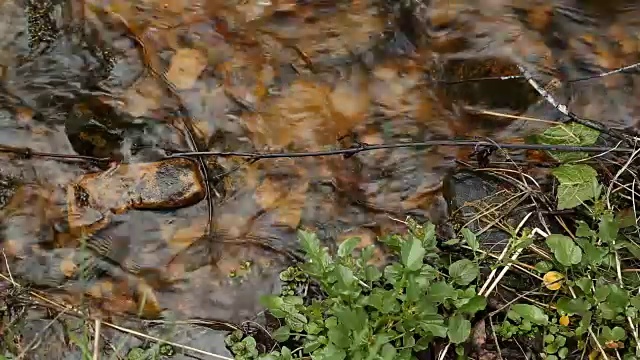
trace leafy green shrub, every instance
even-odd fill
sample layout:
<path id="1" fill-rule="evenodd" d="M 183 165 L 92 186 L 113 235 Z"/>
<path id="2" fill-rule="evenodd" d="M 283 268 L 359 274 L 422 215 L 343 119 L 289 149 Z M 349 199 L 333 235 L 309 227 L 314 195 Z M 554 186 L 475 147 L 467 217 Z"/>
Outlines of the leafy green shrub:
<path id="1" fill-rule="evenodd" d="M 271 314 L 282 321 L 282 326 L 270 335 L 283 346 L 268 354 L 257 355 L 257 351 L 246 349 L 256 344 L 252 337 L 241 338 L 241 334 L 232 334 L 228 342 L 237 359 L 291 359 L 311 356 L 315 359 L 412 359 L 417 352 L 427 349 L 437 338 L 456 344 L 464 343 L 471 334 L 471 317 L 486 306 L 486 298 L 478 295 L 473 284 L 479 274 L 478 266 L 470 260 L 462 259 L 447 265 L 441 264 L 437 252 L 434 225 L 421 226 L 411 222 L 408 234 L 390 236 L 382 240 L 400 260 L 390 264 L 381 271 L 369 262 L 373 256 L 374 246 L 365 247 L 354 257 L 359 242 L 357 238 L 348 239 L 340 245 L 335 256 L 330 255 L 327 248 L 322 247 L 315 234 L 301 231 L 299 236 L 307 261 L 296 268 L 287 269 L 281 276 L 284 280 L 307 281 L 307 277 L 318 284 L 324 293 L 321 299 L 305 302 L 304 297 L 293 295 L 289 286 L 281 296 L 266 296 L 261 300 Z"/>

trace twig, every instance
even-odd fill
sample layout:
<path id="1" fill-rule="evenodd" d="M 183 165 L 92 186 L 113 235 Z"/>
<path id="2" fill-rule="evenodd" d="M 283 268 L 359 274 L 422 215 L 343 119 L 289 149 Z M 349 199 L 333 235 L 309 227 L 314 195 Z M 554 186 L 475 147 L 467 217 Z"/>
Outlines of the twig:
<path id="1" fill-rule="evenodd" d="M 456 80 L 438 80 L 437 82 L 449 85 L 465 83 L 471 82 L 490 81 L 518 80 L 522 79 L 526 79 L 526 77 L 522 75 L 508 75 L 504 76 L 496 76 L 484 77 L 472 78 Z M 634 69 L 640 68 L 640 63 L 636 63 L 609 71 L 600 73 L 593 75 L 578 78 L 570 79 L 566 80 L 566 83 L 572 83 L 590 80 L 608 76 Z"/>
<path id="2" fill-rule="evenodd" d="M 570 83 L 584 81 L 594 79 L 611 75 L 624 72 L 628 70 L 635 69 L 640 67 L 640 63 L 637 63 L 629 65 L 609 71 L 597 74 L 590 76 L 583 77 L 581 78 L 571 79 L 566 82 Z"/>
<path id="3" fill-rule="evenodd" d="M 494 325 L 492 320 L 492 316 L 489 316 L 490 327 L 491 327 L 494 340 L 498 354 L 499 359 L 502 360 L 501 350 L 497 336 Z"/>
<path id="4" fill-rule="evenodd" d="M 451 344 L 451 342 L 448 342 L 444 349 L 439 353 L 438 360 L 443 360 L 445 357 Z"/>
<path id="5" fill-rule="evenodd" d="M 640 149 L 638 149 L 633 152 L 629 157 L 623 167 L 619 169 L 610 183 L 607 189 L 606 199 L 607 201 L 607 207 L 612 210 L 612 207 L 610 201 L 610 197 L 613 186 L 613 185 L 621 175 L 629 166 L 633 160 L 635 160 L 638 154 L 640 153 Z"/>
<path id="6" fill-rule="evenodd" d="M 94 360 L 98 360 L 99 358 L 99 348 L 100 336 L 101 320 L 96 318 L 94 322 L 95 324 L 94 336 L 93 351 L 93 355 L 92 359 Z"/>
<path id="7" fill-rule="evenodd" d="M 604 132 L 613 137 L 625 140 L 622 136 L 613 132 L 614 131 L 605 125 L 589 120 L 581 118 L 569 110 L 567 106 L 559 102 L 535 80 L 532 74 L 521 65 L 517 65 L 519 69 L 529 83 L 545 100 L 560 112 L 571 119 L 573 121 L 596 130 L 600 132 Z"/>
<path id="8" fill-rule="evenodd" d="M 417 148 L 435 146 L 476 147 L 484 146 L 491 147 L 498 146 L 505 149 L 534 150 L 560 151 L 571 152 L 590 152 L 597 153 L 606 151 L 624 153 L 632 153 L 635 149 L 627 148 L 591 147 L 587 146 L 557 145 L 535 144 L 504 144 L 498 143 L 494 144 L 490 142 L 463 139 L 461 140 L 433 140 L 421 142 L 396 143 L 388 144 L 365 145 L 349 148 L 340 148 L 331 150 L 273 153 L 226 151 L 184 152 L 179 152 L 168 156 L 168 158 L 182 156 L 207 156 L 230 157 L 246 157 L 256 159 L 279 158 L 290 158 L 341 155 L 350 156 L 361 152 L 385 149 L 404 148 Z"/>
<path id="9" fill-rule="evenodd" d="M 280 153 L 243 152 L 231 151 L 166 151 L 171 154 L 164 158 L 189 157 L 205 157 L 209 156 L 230 157 L 246 157 L 254 160 L 270 158 L 286 158 L 309 157 L 339 155 L 348 156 L 363 152 L 376 150 L 400 148 L 417 148 L 435 146 L 474 147 L 484 146 L 518 150 L 538 150 L 572 152 L 603 153 L 632 153 L 636 150 L 631 148 L 559 145 L 533 144 L 507 144 L 465 139 L 458 140 L 433 140 L 421 142 L 399 143 L 367 145 L 349 148 L 340 148 L 331 150 L 302 152 Z M 0 153 L 12 153 L 26 158 L 35 157 L 51 158 L 61 161 L 108 163 L 115 160 L 110 158 L 102 158 L 80 155 L 64 154 L 41 152 L 25 147 L 17 147 L 0 145 Z"/>
<path id="10" fill-rule="evenodd" d="M 87 162 L 102 163 L 109 162 L 112 160 L 109 158 L 100 158 L 89 156 L 69 154 L 52 153 L 36 151 L 30 148 L 26 147 L 17 147 L 6 145 L 0 145 L 0 153 L 10 153 L 18 155 L 25 158 L 36 157 L 50 158 L 55 159 L 60 161 L 77 162 Z"/>
<path id="11" fill-rule="evenodd" d="M 478 295 L 481 295 L 487 298 L 493 290 L 511 267 L 511 262 L 504 267 L 500 273 L 495 279 L 495 281 L 487 287 L 491 280 L 493 275 L 495 275 L 497 269 L 493 270 L 486 282 L 478 293 Z M 521 229 L 529 218 L 533 213 L 528 213 L 523 219 L 518 226 L 515 232 L 516 236 Z M 511 257 L 511 261 L 515 261 L 520 254 L 525 248 L 518 248 Z M 505 250 L 510 247 L 506 245 Z M 533 232 L 530 236 L 534 236 Z M 504 250 L 502 254 L 505 254 Z"/>
<path id="12" fill-rule="evenodd" d="M 9 277 L 10 281 L 13 286 L 18 287 L 18 285 L 14 280 L 12 276 L 11 270 L 5 253 L 4 248 L 2 248 L 2 253 L 4 261 Z"/>
<path id="13" fill-rule="evenodd" d="M 33 345 L 41 338 L 42 334 L 52 326 L 62 315 L 66 313 L 67 309 L 64 309 L 55 316 L 43 329 L 38 332 L 32 340 L 25 348 L 17 357 L 17 359 L 23 359 L 28 351 L 32 349 Z"/>
<path id="14" fill-rule="evenodd" d="M 235 359 L 224 356 L 215 354 L 202 350 L 188 346 L 165 340 L 149 335 L 130 329 L 113 324 L 108 322 L 104 322 L 104 325 L 123 332 L 142 338 L 156 342 L 160 344 L 167 344 L 179 348 L 197 353 L 201 355 L 205 355 L 216 359 L 227 360 L 233 360 Z"/>

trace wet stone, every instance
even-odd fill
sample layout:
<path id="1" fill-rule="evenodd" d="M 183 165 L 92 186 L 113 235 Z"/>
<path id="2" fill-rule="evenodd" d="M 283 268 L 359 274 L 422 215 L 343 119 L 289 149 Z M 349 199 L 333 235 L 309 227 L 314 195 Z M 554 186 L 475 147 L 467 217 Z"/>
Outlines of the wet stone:
<path id="1" fill-rule="evenodd" d="M 454 174 L 445 181 L 444 190 L 444 195 L 449 205 L 450 214 L 455 224 L 462 225 L 479 216 L 486 207 L 494 206 L 505 199 L 502 197 L 492 197 L 499 189 L 500 184 L 493 179 L 486 177 L 477 175 L 471 172 L 462 171 Z M 498 251 L 506 245 L 510 238 L 510 234 L 493 227 L 477 237 L 482 247 L 494 251 Z M 472 222 L 468 225 L 469 229 L 476 232 L 483 228 L 484 224 L 479 219 Z M 504 208 L 498 211 L 506 211 Z"/>
<path id="2" fill-rule="evenodd" d="M 91 173 L 84 175 L 75 183 L 69 185 L 67 195 L 70 228 L 72 232 L 76 231 L 93 233 L 107 225 L 110 214 L 121 214 L 131 209 L 148 210 L 173 209 L 194 204 L 203 199 L 205 194 L 205 189 L 197 164 L 193 161 L 181 158 L 175 158 L 151 163 L 127 164 L 120 165 L 105 172 Z"/>

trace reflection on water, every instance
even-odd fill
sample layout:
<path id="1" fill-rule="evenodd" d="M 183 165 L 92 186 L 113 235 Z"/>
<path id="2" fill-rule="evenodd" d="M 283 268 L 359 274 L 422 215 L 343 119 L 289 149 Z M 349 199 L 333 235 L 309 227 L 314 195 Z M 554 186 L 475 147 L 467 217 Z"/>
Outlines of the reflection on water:
<path id="1" fill-rule="evenodd" d="M 640 9 L 630 1 L 489 1 L 449 0 L 365 1 L 180 1 L 63 1 L 35 7 L 17 0 L 0 1 L 1 86 L 0 91 L 0 145 L 27 146 L 37 151 L 105 157 L 150 169 L 170 149 L 188 149 L 183 129 L 186 108 L 193 121 L 200 150 L 257 151 L 310 151 L 345 145 L 348 139 L 372 144 L 487 135 L 502 142 L 524 137 L 544 124 L 478 114 L 480 109 L 554 120 L 559 115 L 521 80 L 449 84 L 445 82 L 471 78 L 517 74 L 516 63 L 527 67 L 578 115 L 603 121 L 612 126 L 635 126 L 639 78 L 627 73 L 578 83 L 571 80 L 637 62 L 640 48 Z M 359 234 L 371 243 L 379 233 L 395 229 L 406 215 L 443 222 L 447 209 L 441 193 L 442 179 L 454 169 L 457 149 L 439 147 L 428 149 L 398 149 L 361 153 L 349 158 L 334 157 L 262 160 L 254 163 L 232 157 L 208 160 L 214 196 L 214 226 L 222 247 L 219 261 L 212 262 L 206 200 L 187 203 L 161 198 L 163 190 L 128 199 L 115 210 L 111 196 L 136 193 L 144 176 L 163 176 L 153 171 L 122 177 L 117 169 L 0 154 L 0 239 L 16 278 L 74 300 L 83 292 L 103 311 L 135 312 L 144 298 L 144 316 L 155 317 L 165 310 L 184 316 L 240 321 L 251 317 L 259 310 L 258 295 L 276 290 L 278 273 L 289 261 L 281 252 L 296 247 L 295 231 L 301 227 L 315 229 L 330 246 L 348 234 Z M 71 192 L 84 174 L 94 173 L 111 192 Z M 169 171 L 156 183 L 180 187 L 176 182 L 202 181 L 201 176 Z M 73 226 L 76 202 L 83 202 L 82 227 Z M 148 67 L 165 74 L 175 88 L 175 94 Z"/>

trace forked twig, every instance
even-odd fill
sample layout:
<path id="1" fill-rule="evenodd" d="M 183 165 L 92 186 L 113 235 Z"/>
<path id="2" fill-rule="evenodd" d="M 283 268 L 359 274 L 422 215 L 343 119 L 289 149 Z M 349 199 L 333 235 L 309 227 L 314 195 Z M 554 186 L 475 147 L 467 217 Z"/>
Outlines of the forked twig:
<path id="1" fill-rule="evenodd" d="M 531 86 L 550 104 L 560 112 L 575 122 L 593 129 L 607 134 L 615 138 L 618 138 L 626 141 L 627 139 L 616 133 L 610 128 L 603 124 L 579 117 L 575 113 L 571 112 L 567 106 L 558 101 L 536 81 L 531 73 L 521 65 L 517 64 L 518 68 Z"/>

